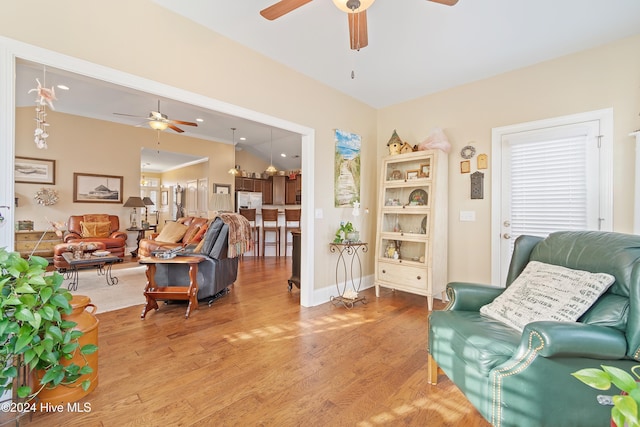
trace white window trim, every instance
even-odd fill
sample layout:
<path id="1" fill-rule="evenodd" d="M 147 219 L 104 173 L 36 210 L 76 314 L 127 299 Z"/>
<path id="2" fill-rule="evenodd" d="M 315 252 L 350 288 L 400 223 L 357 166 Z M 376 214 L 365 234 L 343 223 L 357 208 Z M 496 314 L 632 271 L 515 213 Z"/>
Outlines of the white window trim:
<path id="1" fill-rule="evenodd" d="M 601 222 L 601 231 L 613 231 L 613 108 L 599 110 L 512 125 L 492 129 L 492 199 L 491 238 L 491 281 L 494 286 L 500 286 L 500 248 L 501 232 L 500 215 L 502 203 L 501 191 L 502 173 L 501 167 L 502 161 L 502 137 L 509 134 L 529 131 L 542 128 L 547 128 L 594 120 L 600 120 L 601 147 L 600 180 L 600 216 L 605 219 Z"/>

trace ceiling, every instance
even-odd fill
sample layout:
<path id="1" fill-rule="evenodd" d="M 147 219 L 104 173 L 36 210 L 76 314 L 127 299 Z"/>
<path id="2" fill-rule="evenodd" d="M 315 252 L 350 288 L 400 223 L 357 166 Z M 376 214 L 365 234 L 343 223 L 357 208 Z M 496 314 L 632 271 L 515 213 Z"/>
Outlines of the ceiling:
<path id="1" fill-rule="evenodd" d="M 56 112 L 64 113 L 135 126 L 141 126 L 149 129 L 151 138 L 156 138 L 155 131 L 148 128 L 146 119 L 151 111 L 157 111 L 160 100 L 160 111 L 171 119 L 194 122 L 199 118 L 203 120 L 197 127 L 177 125 L 186 132 L 180 135 L 235 145 L 236 151 L 245 150 L 269 162 L 273 146 L 273 164 L 280 170 L 296 170 L 301 168 L 301 138 L 298 134 L 277 128 L 272 128 L 263 124 L 175 101 L 70 72 L 50 67 L 45 68 L 40 64 L 18 59 L 16 74 L 16 107 L 34 107 L 35 95 L 29 91 L 37 86 L 36 78 L 47 88 L 55 87 L 57 101 L 53 102 Z M 173 153 L 151 149 L 143 149 L 141 155 L 141 164 L 146 172 L 163 172 L 202 161 L 200 157 L 179 153 Z M 123 113 L 141 117 L 128 117 L 112 113 Z M 60 90 L 57 85 L 66 85 L 70 90 Z M 168 129 L 163 132 L 175 132 Z"/>
<path id="2" fill-rule="evenodd" d="M 278 0 L 153 0 L 158 4 L 192 20 L 373 107 L 380 108 L 582 50 L 640 33 L 640 0 L 461 0 L 451 7 L 424 0 L 376 0 L 367 11 L 369 45 L 359 51 L 350 51 L 347 15 L 337 9 L 331 0 L 315 0 L 273 21 L 266 20 L 258 13 Z M 350 78 L 352 69 L 356 78 Z"/>
<path id="3" fill-rule="evenodd" d="M 315 0 L 273 21 L 262 18 L 258 12 L 277 0 L 238 1 L 234 0 L 152 0 L 157 4 L 192 20 L 375 108 L 381 108 L 592 47 L 640 33 L 640 0 L 616 0 L 613 7 L 611 0 L 459 0 L 457 5 L 450 7 L 424 0 L 378 0 L 367 10 L 369 45 L 359 51 L 349 50 L 347 17 L 329 0 Z M 144 118 L 160 104 L 160 110 L 170 118 L 188 121 L 205 120 L 197 127 L 181 126 L 186 137 L 194 137 L 236 145 L 236 150 L 245 150 L 268 161 L 273 153 L 273 163 L 280 170 L 300 169 L 301 142 L 300 135 L 254 122 L 48 67 L 45 87 L 66 84 L 70 91 L 57 91 L 56 111 L 136 126 L 144 125 Z M 43 77 L 43 66 L 19 60 L 16 82 L 16 106 L 33 106 L 34 96 L 27 91 L 36 86 L 35 79 Z M 199 159 L 145 150 L 141 159 L 146 171 L 162 172 Z M 139 115 L 141 119 L 114 115 L 114 112 Z"/>

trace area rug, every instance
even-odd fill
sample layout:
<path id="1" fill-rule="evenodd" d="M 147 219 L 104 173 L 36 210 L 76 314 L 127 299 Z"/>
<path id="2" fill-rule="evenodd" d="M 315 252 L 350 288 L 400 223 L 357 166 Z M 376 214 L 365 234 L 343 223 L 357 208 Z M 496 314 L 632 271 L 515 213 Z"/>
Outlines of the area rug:
<path id="1" fill-rule="evenodd" d="M 91 268 L 80 270 L 78 274 L 79 278 L 77 290 L 69 291 L 75 295 L 85 295 L 90 297 L 91 301 L 97 308 L 97 313 L 106 312 L 136 305 L 142 306 L 146 302 L 143 292 L 146 284 L 145 267 L 136 263 L 131 263 L 128 265 L 119 265 L 112 269 L 112 276 L 118 278 L 118 283 L 112 286 L 108 286 L 104 275 L 98 275 L 95 268 Z M 67 287 L 70 281 L 69 279 L 64 279 L 63 287 Z"/>

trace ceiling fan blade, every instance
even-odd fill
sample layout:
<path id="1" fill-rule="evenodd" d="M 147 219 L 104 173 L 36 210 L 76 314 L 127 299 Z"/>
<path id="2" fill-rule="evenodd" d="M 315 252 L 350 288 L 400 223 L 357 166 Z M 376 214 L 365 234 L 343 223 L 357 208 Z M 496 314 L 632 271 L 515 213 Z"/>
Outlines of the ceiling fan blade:
<path id="1" fill-rule="evenodd" d="M 123 116 L 127 117 L 142 118 L 146 118 L 148 117 L 138 115 L 134 115 L 122 113 L 112 113 L 115 115 Z"/>
<path id="2" fill-rule="evenodd" d="M 184 131 L 181 129 L 172 124 L 169 123 L 167 127 L 179 133 L 183 133 Z"/>
<path id="3" fill-rule="evenodd" d="M 313 0 L 282 0 L 262 10 L 260 13 L 263 17 L 269 20 L 273 20 L 278 18 L 308 3 Z"/>
<path id="4" fill-rule="evenodd" d="M 183 121 L 179 120 L 169 120 L 170 123 L 182 125 L 195 126 L 196 126 L 197 128 L 198 124 L 194 122 Z"/>
<path id="5" fill-rule="evenodd" d="M 355 13 L 348 13 L 349 30 L 350 38 L 350 48 L 353 50 L 358 50 L 367 46 L 368 42 L 367 20 L 366 11 Z"/>
<path id="6" fill-rule="evenodd" d="M 435 2 L 441 4 L 449 6 L 453 6 L 459 1 L 457 0 L 427 0 L 430 1 Z"/>

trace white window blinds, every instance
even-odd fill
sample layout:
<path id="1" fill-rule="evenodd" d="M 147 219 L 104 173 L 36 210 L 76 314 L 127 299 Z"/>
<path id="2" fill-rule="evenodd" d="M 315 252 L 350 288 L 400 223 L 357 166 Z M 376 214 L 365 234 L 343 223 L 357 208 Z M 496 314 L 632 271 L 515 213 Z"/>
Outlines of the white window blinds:
<path id="1" fill-rule="evenodd" d="M 560 137 L 556 135 L 533 140 L 527 138 L 510 140 L 511 206 L 511 230 L 514 238 L 522 234 L 536 235 L 543 237 L 554 231 L 598 229 L 598 202 L 598 149 L 593 130 L 587 132 L 583 127 L 578 134 L 564 135 Z"/>

